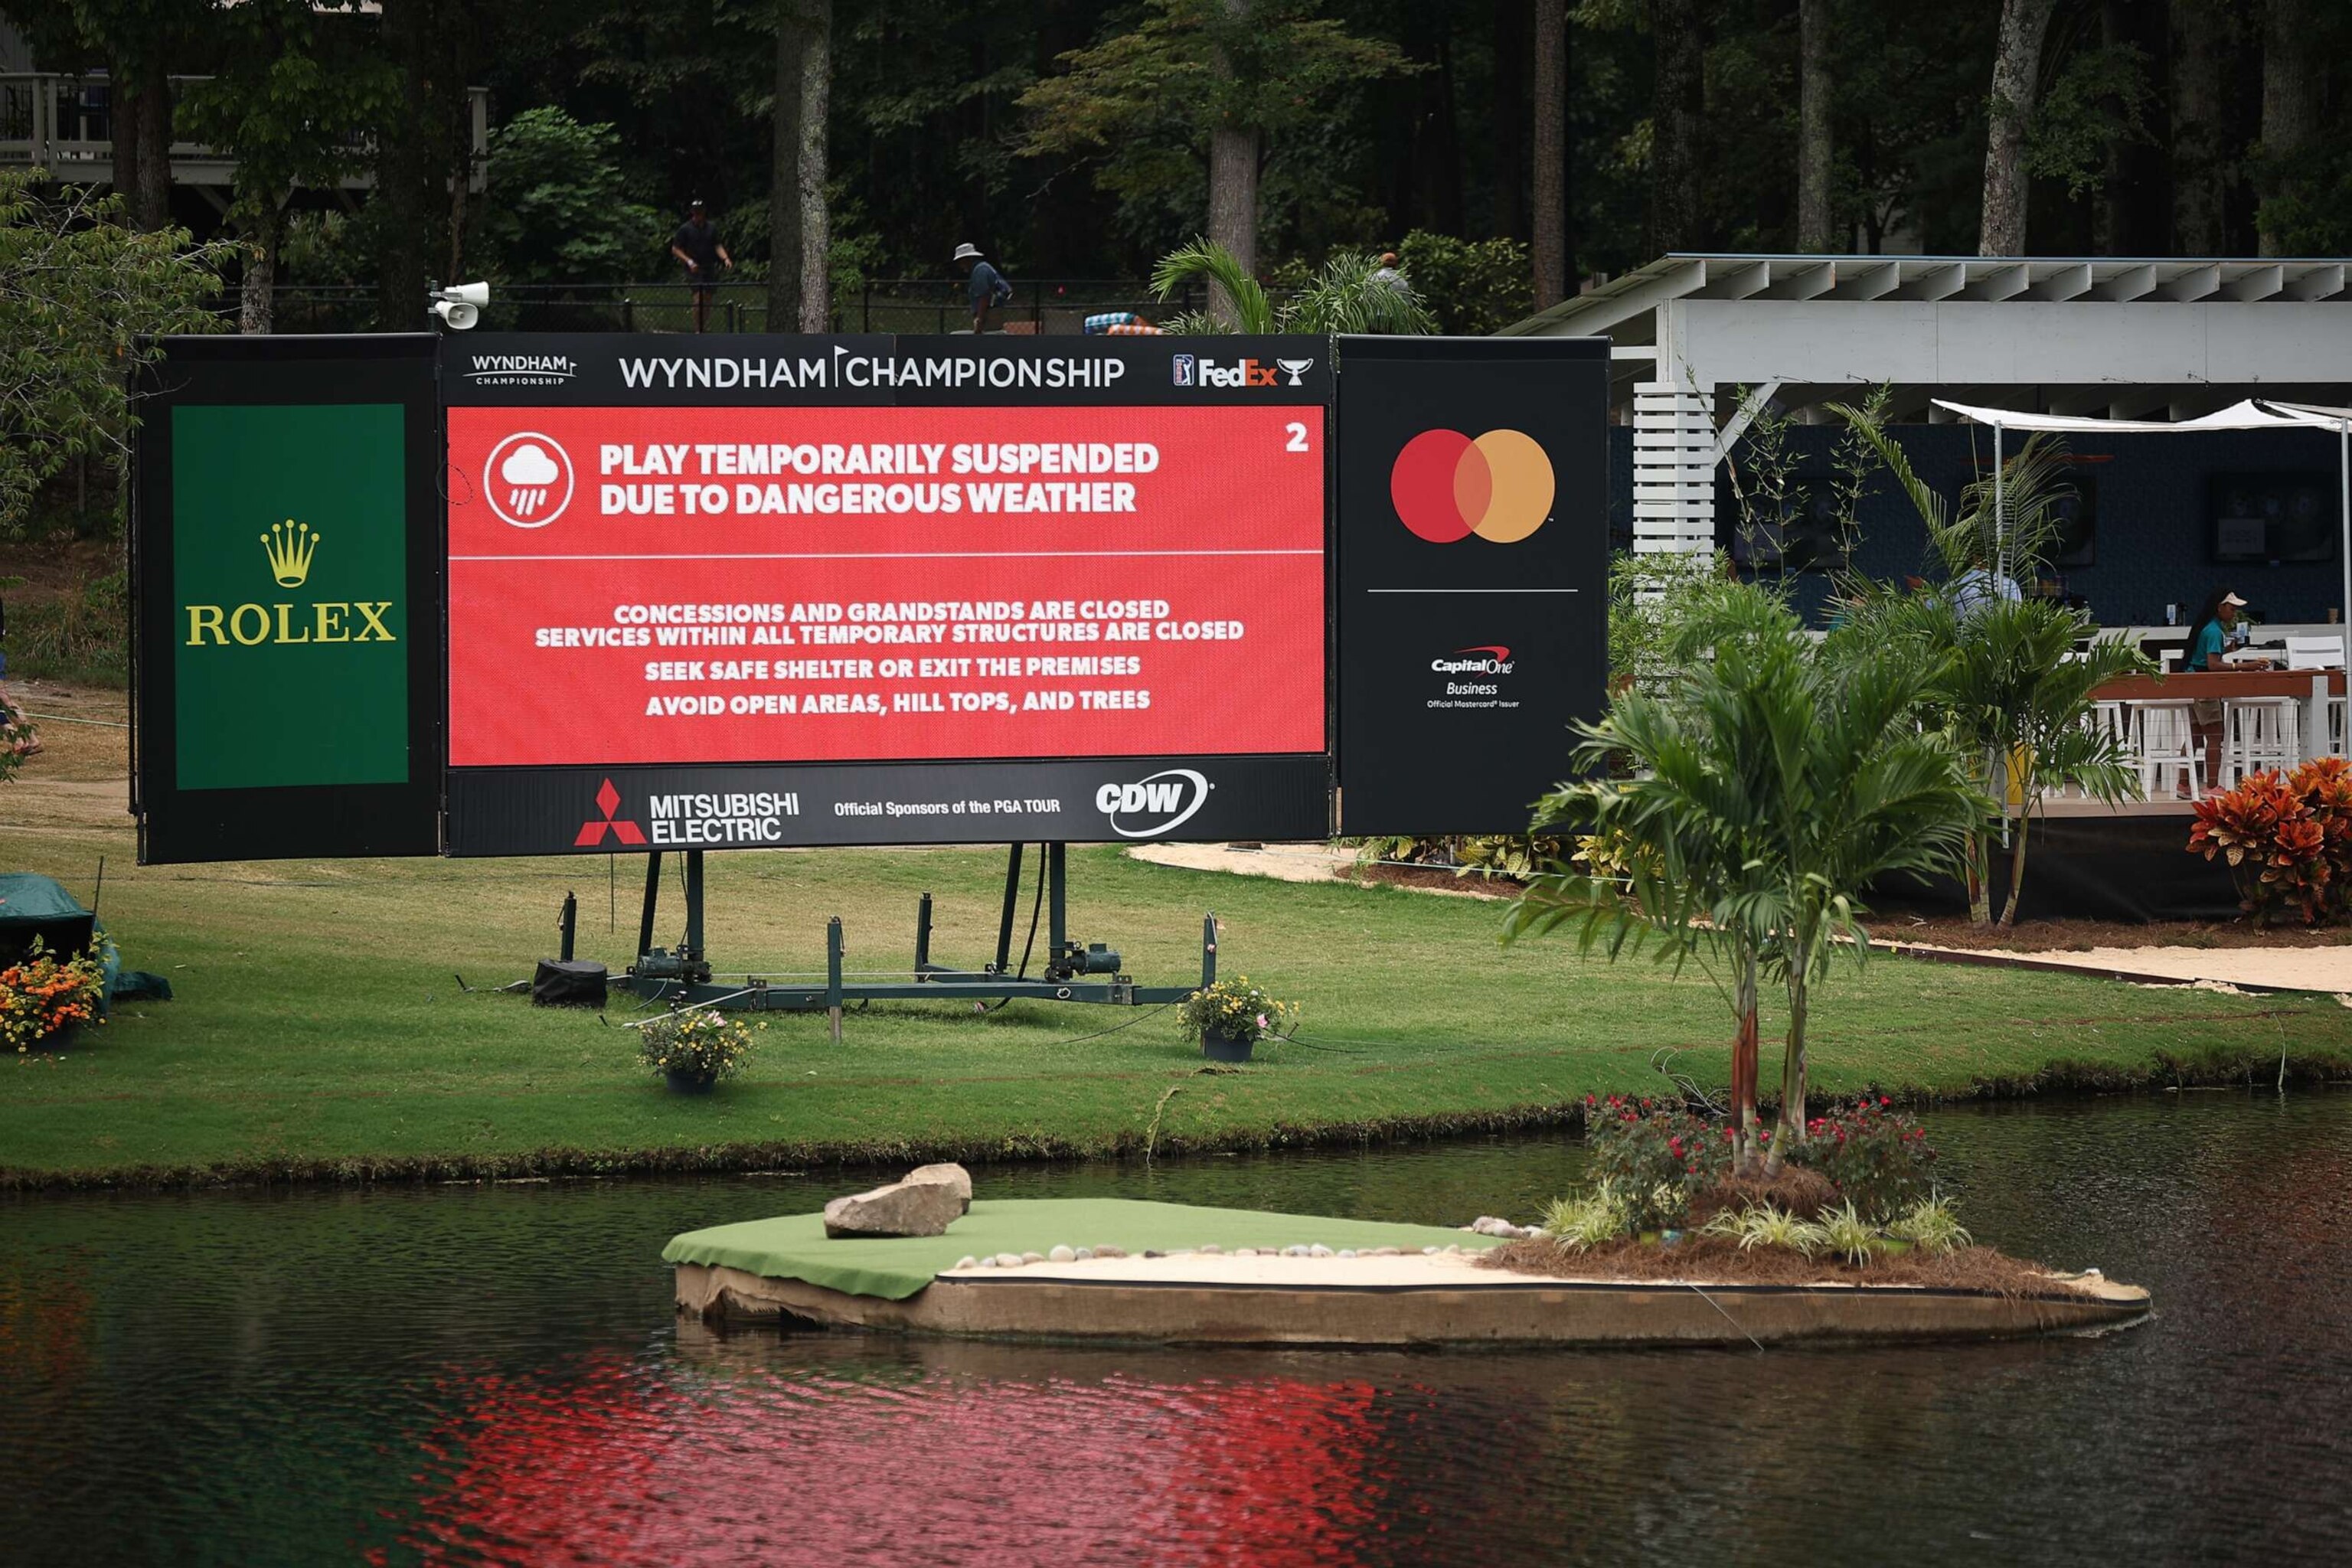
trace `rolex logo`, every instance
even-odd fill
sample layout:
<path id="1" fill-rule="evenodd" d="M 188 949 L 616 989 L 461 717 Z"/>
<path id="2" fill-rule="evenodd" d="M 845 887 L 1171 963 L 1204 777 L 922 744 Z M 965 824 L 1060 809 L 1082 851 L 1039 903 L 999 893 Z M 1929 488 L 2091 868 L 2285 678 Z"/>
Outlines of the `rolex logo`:
<path id="1" fill-rule="evenodd" d="M 307 525 L 289 520 L 272 526 L 268 533 L 260 536 L 274 580 L 282 587 L 291 588 L 303 585 L 320 540 Z"/>

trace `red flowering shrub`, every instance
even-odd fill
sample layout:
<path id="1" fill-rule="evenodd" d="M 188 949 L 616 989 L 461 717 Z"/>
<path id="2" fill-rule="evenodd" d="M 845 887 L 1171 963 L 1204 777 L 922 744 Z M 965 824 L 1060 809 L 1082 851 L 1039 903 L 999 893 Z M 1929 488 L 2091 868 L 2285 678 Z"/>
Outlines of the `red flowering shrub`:
<path id="1" fill-rule="evenodd" d="M 1592 1176 L 1630 1205 L 1637 1229 L 1680 1225 L 1694 1200 L 1729 1182 L 1732 1131 L 1727 1122 L 1646 1099 L 1586 1096 L 1586 1118 Z M 1827 1179 L 1866 1216 L 1892 1216 L 1929 1192 L 1935 1153 L 1916 1119 L 1894 1108 L 1890 1098 L 1864 1098 L 1809 1119 L 1806 1139 L 1787 1150 L 1787 1162 Z"/>
<path id="2" fill-rule="evenodd" d="M 2317 924 L 2342 913 L 2352 894 L 2352 764 L 2341 758 L 2323 757 L 2305 762 L 2288 775 L 2272 770 L 2251 774 L 2235 788 L 2197 803 L 2188 851 L 2226 861 L 2245 910 L 2263 925 L 2289 910 L 2307 924 Z"/>
<path id="3" fill-rule="evenodd" d="M 1916 1119 L 1893 1107 L 1891 1098 L 1864 1096 L 1850 1105 L 1836 1106 L 1809 1120 L 1806 1139 L 1787 1151 L 1790 1162 L 1814 1170 L 1829 1179 L 1865 1217 L 1885 1220 L 1930 1193 L 1935 1153 Z"/>
<path id="4" fill-rule="evenodd" d="M 1586 1132 L 1594 1179 L 1619 1194 L 1633 1211 L 1637 1229 L 1678 1225 L 1692 1194 L 1711 1186 L 1729 1172 L 1731 1131 L 1727 1123 L 1649 1100 L 1586 1096 Z"/>

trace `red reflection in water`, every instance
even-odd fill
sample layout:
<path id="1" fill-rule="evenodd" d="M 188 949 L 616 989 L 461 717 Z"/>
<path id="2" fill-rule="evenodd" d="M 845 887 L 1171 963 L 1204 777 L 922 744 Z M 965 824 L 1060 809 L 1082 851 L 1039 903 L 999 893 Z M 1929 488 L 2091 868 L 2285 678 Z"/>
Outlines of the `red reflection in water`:
<path id="1" fill-rule="evenodd" d="M 1138 1381 L 1013 1381 L 911 1372 L 903 1382 L 851 1382 L 805 1375 L 683 1391 L 610 1360 L 558 1386 L 478 1376 L 451 1393 L 465 1410 L 426 1440 L 420 1514 L 403 1541 L 427 1561 L 548 1564 L 939 1562 L 1302 1564 L 1350 1563 L 1381 1527 L 1374 1513 L 1383 1489 L 1368 1469 L 1377 1436 L 1372 1385 L 1275 1379 L 1171 1385 Z"/>

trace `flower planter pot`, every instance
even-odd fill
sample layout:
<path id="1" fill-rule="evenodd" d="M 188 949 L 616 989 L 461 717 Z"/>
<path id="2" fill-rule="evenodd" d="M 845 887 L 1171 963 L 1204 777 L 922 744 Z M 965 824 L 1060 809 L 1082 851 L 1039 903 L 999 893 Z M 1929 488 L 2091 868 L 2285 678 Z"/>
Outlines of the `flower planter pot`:
<path id="1" fill-rule="evenodd" d="M 33 1049 L 37 1052 L 60 1052 L 73 1047 L 80 1041 L 85 1026 L 79 1023 L 74 1023 L 54 1030 L 34 1041 Z"/>
<path id="2" fill-rule="evenodd" d="M 669 1068 L 665 1071 L 666 1081 L 673 1092 L 684 1094 L 705 1095 L 713 1091 L 717 1080 L 715 1073 L 686 1068 Z"/>
<path id="3" fill-rule="evenodd" d="M 1247 1062 L 1253 1058 L 1255 1040 L 1245 1037 L 1234 1037 L 1216 1029 L 1203 1029 L 1202 1033 L 1202 1054 L 1207 1059 L 1221 1062 Z"/>

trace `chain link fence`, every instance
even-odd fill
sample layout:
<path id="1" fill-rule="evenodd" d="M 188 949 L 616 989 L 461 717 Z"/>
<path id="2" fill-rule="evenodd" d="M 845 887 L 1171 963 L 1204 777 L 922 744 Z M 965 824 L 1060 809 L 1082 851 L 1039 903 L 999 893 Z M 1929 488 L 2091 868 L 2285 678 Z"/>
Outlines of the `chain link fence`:
<path id="1" fill-rule="evenodd" d="M 694 331 L 693 290 L 683 281 L 610 284 L 495 285 L 480 325 L 487 330 L 537 331 Z M 1165 303 L 1153 299 L 1147 285 L 1137 279 L 1042 279 L 1013 283 L 1013 298 L 992 315 L 992 327 L 1017 334 L 1078 335 L 1090 315 L 1124 310 L 1156 323 L 1206 305 L 1205 289 L 1194 285 Z M 873 279 L 838 294 L 833 302 L 832 329 L 840 332 L 898 334 L 948 333 L 971 330 L 967 287 L 960 279 Z M 372 287 L 287 284 L 275 292 L 275 330 L 280 332 L 351 332 L 374 330 L 378 294 Z M 761 332 L 771 330 L 766 283 L 745 281 L 711 284 L 705 331 Z"/>

